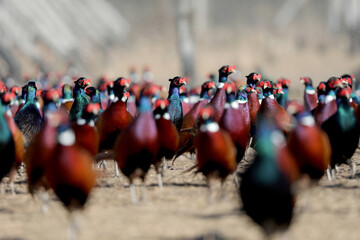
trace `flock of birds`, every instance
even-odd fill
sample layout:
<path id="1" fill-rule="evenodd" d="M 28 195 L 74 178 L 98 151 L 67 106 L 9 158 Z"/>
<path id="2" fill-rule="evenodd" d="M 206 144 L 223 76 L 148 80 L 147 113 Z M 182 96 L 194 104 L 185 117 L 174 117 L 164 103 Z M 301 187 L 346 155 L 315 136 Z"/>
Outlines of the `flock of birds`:
<path id="1" fill-rule="evenodd" d="M 205 176 L 211 193 L 214 180 L 219 179 L 222 184 L 229 175 L 233 176 L 241 197 L 244 211 L 269 234 L 280 229 L 286 229 L 291 222 L 295 200 L 294 185 L 305 176 L 315 185 L 326 173 L 329 180 L 335 179 L 338 164 L 347 163 L 351 168 L 351 178 L 356 176 L 356 164 L 351 158 L 358 146 L 360 117 L 359 99 L 352 90 L 353 77 L 346 74 L 340 77 L 332 77 L 326 82 L 321 82 L 315 90 L 309 77 L 299 78 L 305 84 L 304 104 L 288 100 L 289 79 L 279 79 L 276 83 L 268 80 L 262 80 L 259 73 L 250 73 L 245 84 L 229 81 L 227 77 L 235 71 L 235 67 L 227 65 L 220 68 L 218 82 L 214 75 L 200 87 L 189 90 L 185 89 L 186 79 L 178 76 L 171 79 L 167 98 L 163 88 L 151 82 L 131 83 L 129 79 L 121 77 L 114 81 L 102 79 L 97 88 L 90 85 L 90 80 L 82 77 L 75 80 L 74 86 L 66 85 L 39 90 L 35 81 L 29 81 L 24 87 L 13 86 L 9 88 L 1 82 L 0 129 L 0 181 L 8 175 L 11 192 L 15 194 L 14 183 L 16 175 L 22 166 L 26 169 L 29 193 L 37 193 L 43 201 L 47 202 L 46 191 L 52 189 L 70 213 L 83 208 L 90 193 L 96 185 L 96 175 L 93 168 L 96 164 L 106 166 L 106 159 L 113 159 L 116 165 L 115 174 L 119 176 L 119 170 L 129 179 L 131 200 L 135 203 L 139 201 L 135 190 L 134 179 L 142 179 L 140 200 L 143 199 L 145 187 L 144 180 L 152 164 L 157 172 L 159 187 L 163 188 L 162 177 L 169 160 L 174 161 L 185 153 L 196 154 L 196 170 Z M 235 172 L 242 161 L 247 161 L 245 152 L 250 148 L 256 149 L 256 157 L 241 176 Z"/>

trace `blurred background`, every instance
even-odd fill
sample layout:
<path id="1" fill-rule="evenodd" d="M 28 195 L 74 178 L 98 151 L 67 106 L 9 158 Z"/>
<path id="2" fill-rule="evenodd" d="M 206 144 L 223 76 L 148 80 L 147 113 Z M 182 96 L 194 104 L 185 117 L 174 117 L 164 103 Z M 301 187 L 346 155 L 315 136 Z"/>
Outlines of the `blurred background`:
<path id="1" fill-rule="evenodd" d="M 280 77 L 286 77 L 292 80 L 297 87 L 299 76 L 311 76 L 315 83 L 326 80 L 331 76 L 338 76 L 344 73 L 351 73 L 360 80 L 360 0 L 319 0 L 315 1 L 303 0 L 255 0 L 251 1 L 239 0 L 186 0 L 180 1 L 170 0 L 105 0 L 101 1 L 93 0 L 62 1 L 56 0 L 19 0 L 15 1 L 0 0 L 0 75 L 3 80 L 22 82 L 24 78 L 48 73 L 55 78 L 66 75 L 81 75 L 91 78 L 94 83 L 104 74 L 112 78 L 129 75 L 130 69 L 136 72 L 141 80 L 144 71 L 151 70 L 155 82 L 166 84 L 169 78 L 179 75 L 191 77 L 191 85 L 198 85 L 207 78 L 208 73 L 216 72 L 223 65 L 228 64 L 235 65 L 240 72 L 235 77 L 240 78 L 253 71 L 258 71 L 268 78 L 275 80 Z"/>

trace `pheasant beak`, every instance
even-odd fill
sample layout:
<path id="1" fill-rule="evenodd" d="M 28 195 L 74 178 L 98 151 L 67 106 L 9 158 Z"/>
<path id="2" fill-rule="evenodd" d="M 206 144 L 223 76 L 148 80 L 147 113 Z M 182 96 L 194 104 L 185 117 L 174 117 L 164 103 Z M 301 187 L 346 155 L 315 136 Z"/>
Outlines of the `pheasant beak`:
<path id="1" fill-rule="evenodd" d="M 255 80 L 260 81 L 261 79 L 261 74 L 254 74 L 253 78 L 254 80 L 255 82 Z"/>

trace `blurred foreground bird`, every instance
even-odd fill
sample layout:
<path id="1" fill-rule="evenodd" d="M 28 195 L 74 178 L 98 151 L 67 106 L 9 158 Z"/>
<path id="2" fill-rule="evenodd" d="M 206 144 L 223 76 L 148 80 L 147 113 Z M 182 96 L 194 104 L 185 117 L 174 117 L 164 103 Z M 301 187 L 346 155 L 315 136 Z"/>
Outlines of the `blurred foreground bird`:
<path id="1" fill-rule="evenodd" d="M 47 189 L 49 189 L 49 185 L 45 175 L 45 169 L 52 157 L 56 146 L 56 127 L 59 121 L 59 115 L 61 111 L 66 111 L 62 109 L 58 110 L 56 104 L 60 98 L 57 90 L 50 90 L 45 93 L 44 98 L 44 124 L 40 131 L 33 137 L 25 152 L 24 161 L 26 168 L 28 183 L 28 189 L 31 195 L 38 193 L 39 198 L 43 201 L 41 207 L 43 212 L 47 212 L 47 204 L 48 200 Z"/>
<path id="2" fill-rule="evenodd" d="M 68 239 L 76 239 L 79 229 L 79 215 L 83 209 L 93 188 L 95 187 L 95 173 L 92 168 L 92 157 L 88 152 L 76 144 L 75 134 L 71 128 L 71 124 L 67 116 L 59 119 L 56 129 L 56 146 L 52 156 L 45 168 L 45 176 L 50 186 L 63 204 L 70 215 L 70 225 L 68 235 Z"/>
<path id="3" fill-rule="evenodd" d="M 291 181 L 289 177 L 292 171 L 296 172 L 297 169 L 283 168 L 290 165 L 283 164 L 285 159 L 281 159 L 283 152 L 281 149 L 285 146 L 285 139 L 282 132 L 276 129 L 272 120 L 263 118 L 257 128 L 257 133 L 256 137 L 257 141 L 256 147 L 257 155 L 252 165 L 246 171 L 243 175 L 240 187 L 240 194 L 242 201 L 244 210 L 249 217 L 262 228 L 267 236 L 272 234 L 280 230 L 286 230 L 290 225 L 293 215 L 293 211 L 295 200 L 291 190 Z"/>
<path id="4" fill-rule="evenodd" d="M 1 101 L 3 105 L 3 109 L 4 113 L 3 114 L 9 127 L 14 142 L 15 160 L 9 175 L 10 182 L 10 186 L 12 194 L 15 194 L 14 184 L 17 171 L 22 163 L 23 161 L 25 151 L 24 144 L 23 136 L 21 132 L 18 127 L 17 127 L 12 114 L 10 107 L 10 103 L 15 100 L 15 93 L 6 92 L 1 94 Z"/>
<path id="5" fill-rule="evenodd" d="M 13 138 L 11 132 L 4 116 L 4 111 L 0 103 L 0 152 L 1 156 L 0 165 L 0 186 L 2 189 L 2 184 L 1 182 L 3 178 L 4 177 L 9 173 L 14 164 L 15 160 L 15 147 Z"/>
<path id="6" fill-rule="evenodd" d="M 155 121 L 153 116 L 151 103 L 147 96 L 142 95 L 140 98 L 138 108 L 138 114 L 131 124 L 120 133 L 115 142 L 114 147 L 114 156 L 122 173 L 129 179 L 131 199 L 133 203 L 137 203 L 137 198 L 133 181 L 136 178 L 140 178 L 142 182 L 142 193 L 141 200 L 144 200 L 145 196 L 145 177 L 152 163 L 156 161 L 159 146 L 158 141 L 158 133 Z"/>

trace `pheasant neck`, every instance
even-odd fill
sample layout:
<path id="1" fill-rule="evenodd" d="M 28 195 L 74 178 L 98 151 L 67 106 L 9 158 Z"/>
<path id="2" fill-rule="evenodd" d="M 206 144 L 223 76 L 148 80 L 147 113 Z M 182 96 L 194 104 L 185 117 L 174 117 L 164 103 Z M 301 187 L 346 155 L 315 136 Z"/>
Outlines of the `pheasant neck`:
<path id="1" fill-rule="evenodd" d="M 171 84 L 170 87 L 169 92 L 168 99 L 172 99 L 177 98 L 175 99 L 180 99 L 179 92 L 179 88 Z"/>

